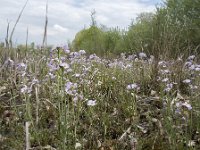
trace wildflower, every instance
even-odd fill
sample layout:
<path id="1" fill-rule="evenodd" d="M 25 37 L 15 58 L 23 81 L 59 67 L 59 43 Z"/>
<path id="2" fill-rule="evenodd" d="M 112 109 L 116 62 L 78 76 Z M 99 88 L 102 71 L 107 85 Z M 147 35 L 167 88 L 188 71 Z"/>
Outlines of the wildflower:
<path id="1" fill-rule="evenodd" d="M 112 77 L 112 80 L 116 80 L 116 77 Z"/>
<path id="2" fill-rule="evenodd" d="M 196 67 L 195 70 L 196 71 L 200 71 L 200 67 Z"/>
<path id="3" fill-rule="evenodd" d="M 166 62 L 164 61 L 159 61 L 158 64 L 160 66 L 165 66 L 166 64 Z"/>
<path id="4" fill-rule="evenodd" d="M 76 74 L 78 73 L 74 74 L 73 76 L 78 78 L 79 76 L 80 78 L 81 74 Z"/>
<path id="5" fill-rule="evenodd" d="M 185 102 L 181 105 L 187 108 L 188 110 L 192 110 L 192 107 L 189 103 Z"/>
<path id="6" fill-rule="evenodd" d="M 161 74 L 165 75 L 163 74 L 169 74 L 171 72 L 167 69 L 163 70 L 161 70 Z"/>
<path id="7" fill-rule="evenodd" d="M 81 50 L 80 49 L 79 54 L 82 55 L 86 54 L 85 50 Z"/>
<path id="8" fill-rule="evenodd" d="M 192 64 L 192 62 L 187 62 L 189 61 L 185 62 L 184 66 L 187 67 L 191 66 Z"/>
<path id="9" fill-rule="evenodd" d="M 35 78 L 34 78 L 31 83 L 31 85 L 34 85 L 39 83 L 39 80 Z"/>
<path id="10" fill-rule="evenodd" d="M 48 73 L 48 76 L 52 79 L 54 79 L 56 76 L 54 74 L 50 73 Z"/>
<path id="11" fill-rule="evenodd" d="M 77 149 L 81 147 L 82 145 L 80 143 L 76 143 L 75 145 L 75 149 Z"/>
<path id="12" fill-rule="evenodd" d="M 14 61 L 9 58 L 8 58 L 5 63 L 6 64 L 10 66 L 13 66 L 14 65 Z"/>
<path id="13" fill-rule="evenodd" d="M 188 109 L 188 110 L 192 110 L 192 106 L 187 102 L 177 102 L 176 105 L 177 108 L 181 108 L 184 107 Z"/>
<path id="14" fill-rule="evenodd" d="M 167 82 L 169 79 L 170 78 L 165 78 L 161 81 L 163 82 Z"/>
<path id="15" fill-rule="evenodd" d="M 196 144 L 197 143 L 193 140 L 189 140 L 188 145 L 188 147 L 194 147 Z"/>
<path id="16" fill-rule="evenodd" d="M 65 63 L 60 63 L 60 65 L 58 66 L 65 68 L 63 69 L 68 69 L 70 67 L 69 64 Z"/>
<path id="17" fill-rule="evenodd" d="M 79 58 L 80 57 L 80 53 L 76 52 L 71 52 L 70 55 L 70 57 L 75 58 Z"/>
<path id="18" fill-rule="evenodd" d="M 52 72 L 58 70 L 58 69 L 57 65 L 56 65 L 52 62 L 56 60 L 55 59 L 51 59 L 49 63 L 47 64 L 49 68 L 50 72 Z"/>
<path id="19" fill-rule="evenodd" d="M 184 83 L 188 84 L 192 82 L 191 81 L 190 79 L 187 79 L 183 80 L 183 84 Z"/>
<path id="20" fill-rule="evenodd" d="M 191 61 L 194 60 L 195 56 L 196 55 L 192 55 L 187 58 L 190 62 Z"/>
<path id="21" fill-rule="evenodd" d="M 135 83 L 127 85 L 127 90 L 138 89 L 140 87 Z"/>
<path id="22" fill-rule="evenodd" d="M 21 88 L 20 92 L 24 94 L 26 93 L 30 93 L 32 90 L 32 89 L 28 87 L 25 85 L 24 84 L 23 88 Z"/>
<path id="23" fill-rule="evenodd" d="M 173 88 L 173 84 L 172 83 L 168 83 L 170 84 L 167 84 L 165 89 L 163 90 L 167 92 L 168 92 Z"/>
<path id="24" fill-rule="evenodd" d="M 27 65 L 24 63 L 21 63 L 17 64 L 17 69 L 22 70 L 26 70 L 27 69 Z"/>
<path id="25" fill-rule="evenodd" d="M 67 82 L 65 86 L 65 92 L 70 95 L 74 95 L 78 92 L 76 90 L 77 86 L 77 83 Z"/>
<path id="26" fill-rule="evenodd" d="M 140 52 L 142 53 L 139 53 L 139 58 L 142 59 L 147 57 L 147 56 L 144 52 Z"/>
<path id="27" fill-rule="evenodd" d="M 189 68 L 189 70 L 195 70 L 195 65 L 191 65 Z"/>
<path id="28" fill-rule="evenodd" d="M 63 51 L 67 54 L 71 53 L 70 52 L 70 50 L 66 49 Z"/>
<path id="29" fill-rule="evenodd" d="M 88 106 L 95 106 L 96 104 L 96 100 L 88 100 L 87 103 Z"/>

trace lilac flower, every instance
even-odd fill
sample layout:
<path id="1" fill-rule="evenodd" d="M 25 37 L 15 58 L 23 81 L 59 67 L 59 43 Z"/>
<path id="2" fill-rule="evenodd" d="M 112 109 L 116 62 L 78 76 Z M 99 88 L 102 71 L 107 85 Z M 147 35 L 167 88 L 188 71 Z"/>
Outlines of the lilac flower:
<path id="1" fill-rule="evenodd" d="M 39 83 L 39 80 L 35 78 L 34 78 L 31 83 L 31 86 Z"/>
<path id="2" fill-rule="evenodd" d="M 21 63 L 17 64 L 17 69 L 22 70 L 26 70 L 27 69 L 27 65 L 24 63 Z"/>
<path id="3" fill-rule="evenodd" d="M 181 105 L 184 106 L 189 110 L 192 110 L 192 107 L 189 103 L 185 102 Z"/>
<path id="4" fill-rule="evenodd" d="M 70 95 L 74 95 L 78 92 L 76 90 L 77 86 L 77 83 L 67 82 L 65 86 L 65 92 Z"/>
<path id="5" fill-rule="evenodd" d="M 139 89 L 138 88 L 140 87 L 135 83 L 127 85 L 127 90 Z"/>
<path id="6" fill-rule="evenodd" d="M 52 79 L 54 79 L 56 76 L 54 74 L 50 73 L 48 73 L 49 77 Z"/>
<path id="7" fill-rule="evenodd" d="M 169 74 L 171 72 L 167 69 L 163 70 L 161 70 L 161 74 L 166 75 L 164 74 Z"/>
<path id="8" fill-rule="evenodd" d="M 188 109 L 188 110 L 192 110 L 192 106 L 187 102 L 177 102 L 176 105 L 176 107 L 180 109 L 180 108 L 184 107 Z"/>
<path id="9" fill-rule="evenodd" d="M 185 62 L 184 66 L 186 67 L 190 67 L 192 64 L 192 62 L 187 62 L 189 61 Z"/>
<path id="10" fill-rule="evenodd" d="M 47 64 L 51 73 L 52 72 L 53 72 L 59 69 L 57 65 L 55 64 L 54 63 L 55 60 L 53 59 Z"/>
<path id="11" fill-rule="evenodd" d="M 10 65 L 8 66 L 13 66 L 14 65 L 14 61 L 10 59 L 10 57 L 6 60 L 5 64 Z"/>
<path id="12" fill-rule="evenodd" d="M 29 93 L 33 90 L 25 85 L 21 88 L 20 92 L 24 94 Z"/>
<path id="13" fill-rule="evenodd" d="M 79 54 L 82 55 L 86 54 L 85 50 L 81 50 L 80 49 Z"/>
<path id="14" fill-rule="evenodd" d="M 142 52 L 140 53 L 139 54 L 139 58 L 142 59 L 146 58 L 147 57 L 146 53 Z"/>
<path id="15" fill-rule="evenodd" d="M 191 65 L 189 68 L 189 70 L 195 70 L 195 65 Z"/>
<path id="16" fill-rule="evenodd" d="M 60 63 L 60 65 L 58 66 L 65 68 L 63 69 L 68 69 L 70 67 L 68 63 Z"/>
<path id="17" fill-rule="evenodd" d="M 196 67 L 195 70 L 196 71 L 200 71 L 200 67 Z"/>
<path id="18" fill-rule="evenodd" d="M 173 84 L 172 83 L 168 83 L 170 84 L 167 84 L 165 89 L 163 90 L 167 92 L 168 92 L 173 88 Z"/>
<path id="19" fill-rule="evenodd" d="M 80 56 L 81 55 L 77 52 L 71 52 L 70 55 L 70 57 L 75 58 L 79 58 Z"/>
<path id="20" fill-rule="evenodd" d="M 165 61 L 159 61 L 158 64 L 160 66 L 165 67 L 163 68 L 167 67 L 167 62 Z"/>
<path id="21" fill-rule="evenodd" d="M 67 54 L 71 53 L 70 52 L 70 50 L 66 49 L 64 49 L 64 52 Z"/>
<path id="22" fill-rule="evenodd" d="M 96 100 L 88 100 L 87 103 L 88 106 L 95 106 L 96 104 Z"/>

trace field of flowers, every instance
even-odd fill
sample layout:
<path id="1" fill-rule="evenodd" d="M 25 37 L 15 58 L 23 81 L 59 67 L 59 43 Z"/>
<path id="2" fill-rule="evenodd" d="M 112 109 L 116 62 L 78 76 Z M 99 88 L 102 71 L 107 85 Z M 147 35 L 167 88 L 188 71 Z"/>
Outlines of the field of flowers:
<path id="1" fill-rule="evenodd" d="M 200 149 L 200 96 L 199 92 L 200 88 L 200 64 L 198 64 L 197 58 L 193 55 L 185 59 L 181 57 L 175 60 L 157 59 L 142 52 L 137 54 L 128 55 L 124 54 L 116 58 L 101 58 L 94 54 L 88 55 L 83 49 L 77 52 L 73 52 L 64 47 L 57 47 L 48 51 L 37 49 L 27 51 L 26 50 L 0 48 L 0 149 L 5 150 L 9 150 L 14 149 L 18 150 L 25 149 L 40 150 L 38 149 L 65 150 L 71 150 L 75 149 L 90 150 L 96 149 L 103 150 L 184 150 L 189 149 L 193 150 Z"/>

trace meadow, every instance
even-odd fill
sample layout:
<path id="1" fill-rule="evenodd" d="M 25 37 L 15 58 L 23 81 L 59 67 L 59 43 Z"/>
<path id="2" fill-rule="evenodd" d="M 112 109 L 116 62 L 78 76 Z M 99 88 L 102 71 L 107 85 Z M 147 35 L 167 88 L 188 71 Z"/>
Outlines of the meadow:
<path id="1" fill-rule="evenodd" d="M 115 58 L 101 58 L 94 54 L 89 55 L 83 50 L 75 52 L 70 50 L 66 47 L 55 47 L 46 52 L 41 49 L 23 50 L 1 48 L 0 53 L 0 113 L 1 117 L 0 122 L 1 126 L 0 131 L 0 149 L 53 149 L 94 149 L 107 150 L 123 149 L 138 150 L 142 149 L 169 150 L 200 149 L 200 133 L 200 110 L 199 93 L 200 67 L 195 56 L 189 56 L 186 60 L 180 57 L 172 60 L 159 60 L 151 55 L 149 56 L 143 52 L 130 55 L 122 54 Z"/>
<path id="2" fill-rule="evenodd" d="M 127 30 L 116 28 L 109 28 L 96 24 L 95 11 L 91 13 L 91 26 L 77 33 L 74 40 L 65 46 L 50 47 L 47 42 L 48 28 L 48 3 L 46 7 L 44 34 L 42 45 L 37 47 L 33 43 L 29 45 L 27 29 L 27 38 L 25 44 L 14 46 L 12 37 L 28 0 L 21 11 L 11 32 L 8 24 L 5 42 L 1 42 L 0 49 L 0 149 L 6 150 L 103 150 L 200 150 L 200 63 L 199 58 L 200 42 L 200 1 L 183 0 L 178 2 L 174 0 L 165 0 L 162 6 L 158 7 L 155 13 L 142 13 L 131 23 Z"/>

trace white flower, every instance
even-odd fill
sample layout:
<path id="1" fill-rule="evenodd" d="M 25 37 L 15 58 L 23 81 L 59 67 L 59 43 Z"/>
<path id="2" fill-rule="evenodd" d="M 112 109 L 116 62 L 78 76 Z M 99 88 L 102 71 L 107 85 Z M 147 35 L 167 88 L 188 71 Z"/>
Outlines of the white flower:
<path id="1" fill-rule="evenodd" d="M 184 82 L 182 83 L 188 83 L 186 84 L 191 83 L 191 80 L 190 79 L 186 79 L 182 81 Z"/>
<path id="2" fill-rule="evenodd" d="M 196 142 L 193 140 L 189 140 L 188 145 L 190 147 L 192 147 L 196 145 Z"/>
<path id="3" fill-rule="evenodd" d="M 181 105 L 184 106 L 189 110 L 192 110 L 192 107 L 189 103 L 185 102 Z"/>
<path id="4" fill-rule="evenodd" d="M 96 104 L 96 100 L 88 100 L 87 103 L 88 106 L 95 106 Z"/>
<path id="5" fill-rule="evenodd" d="M 167 82 L 169 79 L 170 78 L 165 78 L 161 81 L 163 82 Z"/>
<path id="6" fill-rule="evenodd" d="M 135 83 L 127 85 L 127 90 L 138 89 L 140 87 Z"/>
<path id="7" fill-rule="evenodd" d="M 192 65 L 188 68 L 191 70 L 195 70 L 195 65 Z"/>
<path id="8" fill-rule="evenodd" d="M 75 149 L 80 148 L 82 145 L 80 143 L 76 143 L 75 145 Z"/>
<path id="9" fill-rule="evenodd" d="M 188 60 L 194 60 L 195 56 L 196 55 L 192 55 L 188 57 Z"/>
<path id="10" fill-rule="evenodd" d="M 21 88 L 20 92 L 24 94 L 27 93 L 29 93 L 33 90 L 25 85 Z"/>
<path id="11" fill-rule="evenodd" d="M 70 52 L 71 51 L 67 49 L 63 50 L 65 51 L 65 53 L 69 54 Z"/>

